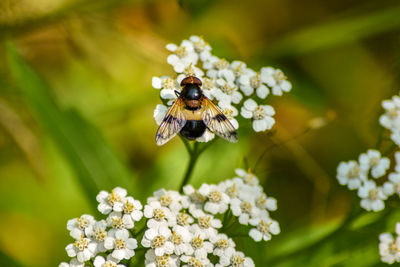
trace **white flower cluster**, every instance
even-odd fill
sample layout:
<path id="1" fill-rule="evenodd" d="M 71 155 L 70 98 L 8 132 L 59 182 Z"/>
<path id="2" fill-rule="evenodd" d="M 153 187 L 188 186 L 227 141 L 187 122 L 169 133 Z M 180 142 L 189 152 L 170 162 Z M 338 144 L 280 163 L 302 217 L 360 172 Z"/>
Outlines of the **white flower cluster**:
<path id="1" fill-rule="evenodd" d="M 254 266 L 253 260 L 235 249 L 235 242 L 228 235 L 233 226 L 250 225 L 251 229 L 249 235 L 256 241 L 267 240 L 280 232 L 279 224 L 269 217 L 269 212 L 277 209 L 276 199 L 267 196 L 260 185 L 257 177 L 252 172 L 236 169 L 237 176 L 217 184 L 204 184 L 197 190 L 190 185 L 184 186 L 184 194 L 169 190 L 162 189 L 157 191 L 147 199 L 147 203 L 143 208 L 140 202 L 127 195 L 126 190 L 118 187 L 110 192 L 102 191 L 97 195 L 98 211 L 108 216 L 105 220 L 97 221 L 90 215 L 85 215 L 68 221 L 67 228 L 75 241 L 66 247 L 67 254 L 72 258 L 69 263 L 61 262 L 60 267 L 74 267 L 93 266 L 98 267 L 125 266 L 129 265 L 129 261 L 135 254 L 135 249 L 145 250 L 145 266 L 149 267 L 166 266 L 194 266 L 215 267 L 234 266 L 249 267 Z M 146 218 L 145 226 L 142 230 L 134 229 L 136 222 Z M 136 238 L 140 241 L 138 245 Z"/>
<path id="2" fill-rule="evenodd" d="M 63 267 L 81 267 L 88 266 L 87 262 L 91 261 L 95 267 L 102 267 L 106 266 L 111 267 L 120 267 L 125 265 L 119 264 L 121 260 L 130 260 L 135 254 L 135 250 L 137 247 L 137 240 L 132 237 L 132 231 L 137 221 L 141 220 L 143 216 L 142 205 L 139 201 L 127 195 L 127 190 L 117 187 L 110 193 L 105 191 L 101 191 L 96 198 L 99 203 L 98 210 L 102 213 L 109 216 L 104 220 L 96 221 L 92 215 L 82 215 L 81 217 L 69 220 L 67 224 L 67 228 L 75 241 L 66 247 L 67 254 L 73 259 L 68 263 L 63 262 L 58 266 Z"/>
<path id="3" fill-rule="evenodd" d="M 375 150 L 368 150 L 367 152 L 360 155 L 358 161 L 341 162 L 337 169 L 337 179 L 341 185 L 346 185 L 351 190 L 358 190 L 358 195 L 361 199 L 361 207 L 369 211 L 381 211 L 385 206 L 384 202 L 390 195 L 394 194 L 394 188 L 392 182 L 387 182 L 382 186 L 377 186 L 376 179 L 377 179 L 385 175 L 390 166 L 390 161 L 387 157 L 382 157 L 379 151 Z M 395 174 L 392 173 L 388 176 L 390 177 Z"/>
<path id="4" fill-rule="evenodd" d="M 385 112 L 380 118 L 379 120 L 381 125 L 386 128 L 390 130 L 392 132 L 391 137 L 391 138 L 396 144 L 400 146 L 400 97 L 396 95 L 390 100 L 384 100 L 382 103 L 383 109 L 384 107 Z"/>
<path id="5" fill-rule="evenodd" d="M 400 223 L 396 223 L 396 232 L 397 236 L 395 237 L 390 233 L 383 233 L 379 236 L 380 242 L 379 246 L 379 250 L 381 257 L 382 262 L 389 263 L 387 264 L 392 264 L 395 262 L 400 262 Z"/>
<path id="6" fill-rule="evenodd" d="M 218 229 L 222 227 L 222 222 L 213 215 L 226 212 L 228 208 L 229 201 L 229 197 L 215 185 L 211 185 L 203 184 L 199 190 L 195 190 L 192 186 L 185 186 L 185 195 L 182 195 L 175 191 L 168 191 L 163 189 L 156 191 L 152 197 L 148 198 L 147 203 L 144 208 L 144 215 L 147 219 L 147 228 L 141 241 L 141 245 L 148 249 L 145 256 L 145 266 L 216 266 L 220 267 L 225 266 L 254 266 L 252 259 L 248 257 L 245 257 L 243 253 L 235 250 L 235 242 L 225 234 L 218 233 Z M 218 258 L 217 262 L 210 261 L 212 254 Z"/>
<path id="7" fill-rule="evenodd" d="M 172 77 L 168 76 L 153 77 L 152 82 L 153 87 L 160 90 L 160 96 L 164 103 L 157 106 L 154 112 L 155 121 L 159 125 L 176 97 L 175 91 L 181 91 L 180 83 L 186 76 L 195 76 L 203 82 L 202 89 L 205 96 L 214 101 L 236 129 L 240 126 L 236 118 L 240 112 L 241 116 L 252 121 L 253 129 L 257 132 L 265 131 L 271 129 L 275 122 L 273 116 L 275 112 L 272 106 L 261 103 L 271 93 L 280 96 L 285 92 L 291 91 L 291 84 L 281 70 L 270 67 L 264 67 L 257 72 L 247 67 L 245 62 L 239 61 L 228 62 L 227 60 L 219 58 L 211 54 L 211 46 L 200 37 L 196 36 L 192 36 L 187 40 L 183 40 L 179 46 L 173 44 L 169 44 L 165 47 L 172 53 L 167 57 L 167 62 L 172 65 L 177 75 Z M 199 138 L 199 141 L 207 141 L 213 139 L 215 135 L 207 131 L 203 136 Z"/>
<path id="8" fill-rule="evenodd" d="M 368 211 L 379 211 L 385 208 L 384 200 L 393 195 L 398 195 L 400 198 L 400 150 L 394 154 L 396 164 L 393 171 L 387 175 L 388 179 L 383 178 L 388 172 L 390 165 L 390 161 L 387 157 L 382 157 L 379 151 L 370 149 L 365 154 L 361 154 L 358 161 L 341 162 L 337 169 L 337 179 L 341 185 L 346 185 L 351 190 L 358 189 L 358 195 L 362 198 L 361 202 L 361 206 Z M 395 96 L 390 100 L 385 100 L 381 103 L 385 111 L 380 118 L 380 124 L 386 128 L 392 130 L 391 138 L 395 144 L 400 145 L 400 96 Z"/>

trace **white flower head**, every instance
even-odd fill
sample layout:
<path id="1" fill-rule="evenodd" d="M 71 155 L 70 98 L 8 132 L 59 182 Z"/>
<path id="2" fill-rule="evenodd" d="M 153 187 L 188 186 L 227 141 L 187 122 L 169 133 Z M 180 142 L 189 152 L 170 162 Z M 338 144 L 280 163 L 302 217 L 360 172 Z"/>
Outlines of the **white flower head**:
<path id="1" fill-rule="evenodd" d="M 105 248 L 112 251 L 110 255 L 115 259 L 119 261 L 123 259 L 128 259 L 132 258 L 135 254 L 135 251 L 134 251 L 137 247 L 137 240 L 133 238 L 130 238 L 129 233 L 127 230 L 118 230 L 120 231 L 115 231 L 115 234 L 106 238 L 104 244 Z"/>
<path id="2" fill-rule="evenodd" d="M 182 207 L 181 203 L 181 199 L 182 197 L 177 191 L 161 189 L 159 190 L 158 190 L 153 193 L 153 197 L 149 197 L 147 201 L 149 203 L 153 201 L 159 201 L 160 205 L 168 208 L 172 211 L 176 213 L 180 211 Z"/>
<path id="3" fill-rule="evenodd" d="M 86 263 L 78 261 L 76 258 L 74 258 L 68 263 L 64 262 L 60 263 L 59 267 L 84 267 Z"/>
<path id="4" fill-rule="evenodd" d="M 220 258 L 224 257 L 229 260 L 230 254 L 230 250 L 235 248 L 235 244 L 234 241 L 225 234 L 219 234 L 214 236 L 210 237 L 210 241 L 214 244 L 214 249 L 213 254 L 219 256 Z"/>
<path id="5" fill-rule="evenodd" d="M 97 222 L 93 225 L 93 230 L 91 233 L 91 237 L 96 244 L 96 253 L 101 253 L 106 251 L 107 250 L 104 246 L 104 242 L 106 237 L 107 237 L 108 233 L 106 229 L 107 229 L 107 225 L 106 221 L 102 220 Z"/>
<path id="6" fill-rule="evenodd" d="M 391 130 L 394 132 L 396 132 L 400 130 L 400 97 L 396 95 L 390 100 L 384 100 L 382 103 L 383 109 L 384 107 L 385 112 L 380 118 L 379 120 L 381 125 L 386 128 Z"/>
<path id="7" fill-rule="evenodd" d="M 180 265 L 183 267 L 195 267 L 199 266 L 204 267 L 212 267 L 213 265 L 208 258 L 204 257 L 190 256 L 186 255 L 182 255 L 180 258 L 181 262 L 185 264 Z"/>
<path id="8" fill-rule="evenodd" d="M 95 242 L 89 238 L 87 238 L 82 235 L 80 239 L 77 240 L 72 244 L 67 245 L 65 249 L 69 257 L 76 257 L 77 261 L 83 263 L 87 261 L 92 258 L 95 254 L 96 246 Z"/>
<path id="9" fill-rule="evenodd" d="M 222 224 L 220 220 L 215 218 L 211 215 L 208 215 L 201 210 L 196 210 L 195 214 L 192 215 L 196 218 L 197 218 L 197 223 L 191 225 L 190 227 L 190 231 L 195 234 L 200 233 L 198 232 L 204 233 L 205 238 L 209 238 L 212 236 L 217 234 L 219 232 L 215 229 L 223 227 L 222 226 Z"/>
<path id="10" fill-rule="evenodd" d="M 183 73 L 185 69 L 191 65 L 196 65 L 199 57 L 197 53 L 195 51 L 193 43 L 187 40 L 183 40 L 180 46 L 178 47 L 177 45 L 173 44 L 169 44 L 166 46 L 167 50 L 168 50 L 174 53 L 170 55 L 167 58 L 167 62 L 174 67 L 174 70 L 178 73 Z"/>
<path id="11" fill-rule="evenodd" d="M 213 250 L 213 244 L 207 240 L 208 238 L 205 233 L 206 232 L 200 231 L 193 233 L 192 239 L 190 243 L 192 248 L 190 249 L 192 253 L 189 254 L 191 255 L 195 255 L 195 257 L 200 258 L 207 258 L 207 254 L 211 253 Z"/>
<path id="12" fill-rule="evenodd" d="M 191 245 L 190 244 L 191 239 L 192 240 L 193 236 L 194 235 L 190 232 L 188 227 L 186 227 L 179 225 L 175 225 L 172 229 L 172 233 L 170 237 L 170 241 L 173 243 L 174 247 L 174 254 L 179 255 L 185 254 L 189 255 L 193 253 L 193 250 Z"/>
<path id="13" fill-rule="evenodd" d="M 273 67 L 265 67 L 261 69 L 261 78 L 262 82 L 267 84 L 271 89 L 272 90 L 272 94 L 280 96 L 285 92 L 289 92 L 290 91 L 292 87 L 291 82 L 287 81 L 287 77 L 285 76 L 281 70 L 272 68 Z"/>
<path id="14" fill-rule="evenodd" d="M 250 257 L 245 257 L 244 253 L 243 252 L 231 250 L 231 254 L 229 258 L 229 263 L 226 265 L 220 264 L 216 264 L 216 267 L 225 266 L 231 266 L 250 267 L 254 267 L 255 265 L 253 261 Z"/>
<path id="15" fill-rule="evenodd" d="M 231 202 L 231 208 L 232 214 L 237 217 L 238 217 L 239 223 L 244 225 L 248 225 L 250 219 L 252 218 L 256 218 L 259 213 L 260 213 L 258 207 L 257 209 L 253 200 L 243 201 L 239 199 L 233 199 Z"/>
<path id="16" fill-rule="evenodd" d="M 260 99 L 265 99 L 269 93 L 269 88 L 263 83 L 261 78 L 261 74 L 253 71 L 252 70 L 248 70 L 245 75 L 240 76 L 239 80 L 240 86 L 240 88 L 246 96 L 250 96 L 255 90 L 257 95 Z"/>
<path id="17" fill-rule="evenodd" d="M 110 231 L 110 233 L 114 233 L 115 231 L 127 229 L 132 229 L 134 226 L 134 222 L 131 218 L 130 216 L 122 216 L 124 215 L 120 212 L 114 212 L 110 213 L 106 220 L 108 226 L 112 228 Z"/>
<path id="18" fill-rule="evenodd" d="M 168 255 L 173 253 L 174 249 L 174 245 L 169 239 L 172 234 L 170 229 L 165 225 L 163 225 L 158 228 L 151 228 L 147 230 L 146 231 L 141 242 L 141 244 L 145 247 L 151 248 L 154 249 L 155 255 L 158 256 L 162 256 L 166 254 Z"/>
<path id="19" fill-rule="evenodd" d="M 180 262 L 178 257 L 175 255 L 167 255 L 157 256 L 154 249 L 148 249 L 145 255 L 145 266 L 148 267 L 158 267 L 162 266 L 163 267 L 176 267 L 180 266 Z"/>
<path id="20" fill-rule="evenodd" d="M 220 78 L 216 80 L 217 90 L 215 94 L 215 98 L 216 97 L 218 101 L 227 103 L 228 104 L 232 103 L 237 104 L 241 101 L 243 97 L 239 91 L 238 88 L 233 81 L 228 81 L 224 79 Z"/>
<path id="21" fill-rule="evenodd" d="M 78 218 L 76 218 L 72 219 L 67 222 L 67 228 L 70 232 L 71 236 L 76 239 L 80 239 L 81 235 L 83 235 L 87 237 L 91 234 L 95 220 L 93 216 L 85 214 Z"/>
<path id="22" fill-rule="evenodd" d="M 269 218 L 255 218 L 257 219 L 250 220 L 250 224 L 254 225 L 257 227 L 250 230 L 249 235 L 257 242 L 261 241 L 262 240 L 267 241 L 271 239 L 272 235 L 276 235 L 280 233 L 280 229 L 279 224 L 275 221 Z"/>
<path id="23" fill-rule="evenodd" d="M 239 168 L 235 170 L 235 173 L 242 179 L 244 183 L 251 186 L 255 186 L 259 184 L 259 180 L 257 176 L 253 173 L 252 172 L 250 168 L 248 171 L 246 171 L 243 169 Z"/>
<path id="24" fill-rule="evenodd" d="M 381 177 L 386 174 L 387 169 L 390 167 L 390 161 L 389 159 L 385 157 L 381 157 L 381 155 L 379 151 L 370 149 L 365 154 L 361 154 L 359 158 L 360 168 L 363 172 L 367 172 L 371 169 L 371 174 L 374 178 L 378 178 Z"/>
<path id="25" fill-rule="evenodd" d="M 370 180 L 364 182 L 363 186 L 360 187 L 358 191 L 358 195 L 362 198 L 361 203 L 361 207 L 362 207 L 368 211 L 372 211 L 371 210 L 376 212 L 381 210 L 384 209 L 385 205 L 384 206 L 384 201 L 387 197 L 384 193 L 382 189 L 382 187 L 377 187 L 374 181 Z"/>
<path id="26" fill-rule="evenodd" d="M 108 257 L 107 259 L 102 256 L 96 256 L 93 263 L 94 267 L 124 267 L 124 265 L 120 264 L 114 259 L 112 257 Z"/>
<path id="27" fill-rule="evenodd" d="M 392 234 L 388 233 L 381 233 L 379 237 L 380 242 L 379 247 L 379 251 L 381 258 L 382 261 L 388 263 L 388 264 L 392 264 L 395 262 L 400 262 L 400 241 L 399 237 L 395 238 L 394 238 Z"/>
<path id="28" fill-rule="evenodd" d="M 350 190 L 356 189 L 360 188 L 362 181 L 364 181 L 367 179 L 367 175 L 365 170 L 361 169 L 359 165 L 356 161 L 350 161 L 348 162 L 341 162 L 338 167 L 337 170 L 337 178 L 340 184 L 343 185 L 347 185 Z"/>
<path id="29" fill-rule="evenodd" d="M 265 131 L 271 129 L 275 122 L 274 118 L 272 116 L 276 114 L 272 106 L 268 105 L 259 105 L 252 99 L 247 99 L 244 103 L 241 112 L 242 117 L 249 119 L 252 119 L 253 123 L 253 127 L 254 131 L 258 132 Z"/>
<path id="30" fill-rule="evenodd" d="M 396 193 L 400 198 L 400 173 L 396 173 L 398 172 L 389 174 L 389 181 L 384 183 L 383 188 L 383 192 L 386 194 L 384 195 L 390 196 Z"/>
<path id="31" fill-rule="evenodd" d="M 228 205 L 230 200 L 229 196 L 225 193 L 223 191 L 219 186 L 215 185 L 202 184 L 198 191 L 200 194 L 207 197 L 206 201 L 204 205 L 204 210 L 211 213 L 212 214 L 223 213 L 228 209 Z"/>
<path id="32" fill-rule="evenodd" d="M 97 195 L 96 200 L 99 202 L 98 209 L 102 214 L 108 214 L 113 211 L 120 212 L 122 212 L 124 199 L 126 197 L 127 193 L 126 189 L 120 188 L 121 187 L 116 187 L 109 193 L 105 191 L 102 191 Z"/>
<path id="33" fill-rule="evenodd" d="M 136 200 L 132 197 L 126 197 L 123 208 L 123 212 L 122 221 L 126 223 L 126 225 L 130 225 L 128 226 L 134 225 L 135 222 L 140 221 L 143 216 L 143 215 L 142 209 L 143 207 L 139 200 Z"/>
<path id="34" fill-rule="evenodd" d="M 160 226 L 165 224 L 166 225 L 172 226 L 176 224 L 176 217 L 175 217 L 173 212 L 168 208 L 161 205 L 160 201 L 150 201 L 144 208 L 144 216 L 149 219 L 147 222 L 147 226 L 150 228 L 156 228 Z"/>
<path id="35" fill-rule="evenodd" d="M 199 55 L 201 61 L 206 61 L 211 55 L 210 50 L 211 52 L 211 47 L 202 37 L 196 36 L 191 36 L 189 39 L 193 44 L 195 50 Z"/>

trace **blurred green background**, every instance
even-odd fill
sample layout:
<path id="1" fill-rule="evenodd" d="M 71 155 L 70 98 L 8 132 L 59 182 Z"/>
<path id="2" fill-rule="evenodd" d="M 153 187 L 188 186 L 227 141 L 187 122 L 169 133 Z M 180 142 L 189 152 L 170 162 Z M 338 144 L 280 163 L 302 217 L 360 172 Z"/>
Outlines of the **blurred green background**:
<path id="1" fill-rule="evenodd" d="M 256 266 L 379 266 L 378 233 L 394 230 L 395 223 L 400 217 L 394 200 L 384 212 L 359 215 L 359 200 L 354 193 L 338 185 L 335 176 L 337 164 L 343 160 L 356 159 L 360 153 L 377 146 L 379 136 L 387 136 L 378 123 L 382 101 L 398 93 L 400 62 L 400 5 L 398 1 L 338 0 L 319 1 L 269 0 L 265 1 L 217 0 L 156 0 L 152 1 L 116 0 L 0 0 L 0 266 L 57 266 L 59 262 L 69 260 L 64 249 L 71 240 L 66 229 L 67 220 L 87 213 L 96 214 L 93 203 L 97 190 L 123 186 L 136 198 L 143 200 L 158 188 L 178 189 L 187 161 L 187 154 L 181 141 L 176 138 L 163 147 L 156 147 L 154 137 L 157 127 L 152 117 L 155 106 L 159 101 L 158 91 L 151 87 L 151 76 L 173 75 L 173 68 L 166 63 L 167 52 L 164 45 L 171 42 L 177 43 L 193 34 L 203 36 L 213 47 L 214 54 L 232 60 L 242 60 L 255 70 L 268 65 L 281 68 L 293 85 L 293 90 L 282 97 L 269 97 L 267 102 L 275 107 L 277 124 L 270 133 L 254 134 L 249 125 L 241 125 L 239 143 L 233 144 L 219 140 L 202 155 L 191 181 L 197 187 L 203 182 L 216 182 L 233 177 L 235 168 L 251 166 L 264 154 L 255 170 L 268 194 L 278 199 L 278 210 L 271 215 L 281 224 L 282 233 L 266 243 L 256 243 L 245 237 L 237 239 L 238 246 L 256 261 Z M 328 122 L 325 127 L 306 131 L 311 120 L 320 117 Z M 383 150 L 389 146 L 388 142 L 379 142 L 378 147 Z M 348 217 L 358 219 L 346 224 Z"/>

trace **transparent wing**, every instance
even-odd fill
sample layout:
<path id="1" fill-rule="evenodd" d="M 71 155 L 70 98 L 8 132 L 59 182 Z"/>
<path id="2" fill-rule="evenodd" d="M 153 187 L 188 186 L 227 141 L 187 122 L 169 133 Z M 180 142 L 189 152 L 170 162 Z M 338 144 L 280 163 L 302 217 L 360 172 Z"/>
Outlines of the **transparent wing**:
<path id="1" fill-rule="evenodd" d="M 208 128 L 213 132 L 219 136 L 231 142 L 237 142 L 238 138 L 236 131 L 234 127 L 227 118 L 211 100 L 204 96 L 202 103 L 204 110 L 202 116 L 203 121 Z"/>
<path id="2" fill-rule="evenodd" d="M 161 146 L 167 142 L 177 134 L 184 126 L 186 122 L 185 116 L 183 112 L 183 102 L 181 98 L 178 98 L 171 107 L 168 112 L 165 116 L 158 129 L 156 135 L 156 141 L 157 145 Z"/>

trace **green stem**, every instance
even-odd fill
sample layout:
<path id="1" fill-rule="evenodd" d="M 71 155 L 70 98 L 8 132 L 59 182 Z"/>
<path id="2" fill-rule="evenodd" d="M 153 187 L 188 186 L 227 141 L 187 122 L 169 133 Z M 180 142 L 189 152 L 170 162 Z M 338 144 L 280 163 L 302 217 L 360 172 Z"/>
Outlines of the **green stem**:
<path id="1" fill-rule="evenodd" d="M 189 145 L 186 145 L 186 140 L 184 140 L 185 146 L 188 152 L 189 156 L 189 162 L 185 173 L 183 177 L 182 182 L 179 188 L 179 192 L 182 193 L 183 191 L 183 187 L 188 183 L 193 171 L 198 158 L 201 152 L 205 150 L 199 151 L 199 143 L 197 142 L 196 141 L 191 149 Z"/>

